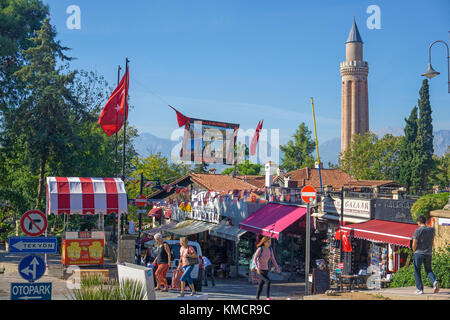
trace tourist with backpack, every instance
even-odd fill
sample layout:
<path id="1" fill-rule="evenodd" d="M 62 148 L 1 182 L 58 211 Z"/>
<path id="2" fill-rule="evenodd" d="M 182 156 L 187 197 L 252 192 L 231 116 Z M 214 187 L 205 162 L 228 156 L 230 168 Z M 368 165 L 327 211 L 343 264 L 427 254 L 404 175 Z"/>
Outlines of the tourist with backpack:
<path id="1" fill-rule="evenodd" d="M 154 274 L 156 281 L 156 285 L 155 290 L 160 290 L 163 292 L 168 292 L 168 285 L 166 275 L 168 271 L 171 264 L 172 255 L 171 252 L 170 247 L 167 242 L 163 241 L 163 236 L 158 232 L 154 237 L 156 241 L 155 245 L 157 246 L 157 254 L 153 264 L 158 266 Z M 160 288 L 162 284 L 165 288 Z"/>
<path id="2" fill-rule="evenodd" d="M 269 270 L 269 260 L 271 260 L 276 269 L 278 273 L 282 273 L 281 272 L 275 259 L 271 245 L 271 238 L 264 236 L 261 240 L 257 245 L 257 249 L 255 253 L 252 258 L 251 269 L 255 269 L 259 277 L 259 282 L 256 295 L 256 300 L 259 300 L 261 294 L 263 289 L 264 284 L 266 284 L 266 292 L 267 300 L 271 300 L 270 295 L 270 289 L 271 281 L 268 276 Z"/>

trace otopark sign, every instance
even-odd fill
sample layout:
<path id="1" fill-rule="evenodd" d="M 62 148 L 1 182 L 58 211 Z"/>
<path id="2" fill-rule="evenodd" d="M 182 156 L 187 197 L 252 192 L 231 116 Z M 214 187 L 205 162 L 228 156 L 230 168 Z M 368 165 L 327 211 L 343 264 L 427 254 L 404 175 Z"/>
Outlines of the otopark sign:
<path id="1" fill-rule="evenodd" d="M 9 253 L 30 254 L 24 257 L 20 262 L 18 266 L 19 275 L 29 283 L 11 283 L 11 300 L 51 300 L 52 282 L 39 283 L 34 281 L 38 280 L 45 274 L 46 268 L 46 263 L 38 254 L 48 254 L 57 253 L 57 237 L 39 237 L 46 232 L 48 223 L 46 215 L 40 211 L 36 210 L 29 210 L 21 217 L 20 224 L 22 230 L 27 236 L 9 237 Z"/>

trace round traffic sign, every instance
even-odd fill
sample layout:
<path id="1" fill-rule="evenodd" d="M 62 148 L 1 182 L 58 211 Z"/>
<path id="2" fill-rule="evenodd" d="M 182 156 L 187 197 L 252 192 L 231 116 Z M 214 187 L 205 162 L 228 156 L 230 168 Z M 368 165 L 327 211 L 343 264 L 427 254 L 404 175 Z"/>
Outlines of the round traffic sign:
<path id="1" fill-rule="evenodd" d="M 44 260 L 40 257 L 36 255 L 29 255 L 22 259 L 19 264 L 18 269 L 19 273 L 22 277 L 24 279 L 28 281 L 35 281 L 42 277 L 45 273 L 46 267 Z"/>
<path id="2" fill-rule="evenodd" d="M 302 188 L 301 193 L 302 200 L 306 202 L 307 203 L 313 203 L 316 198 L 317 194 L 315 189 L 311 186 L 306 186 Z"/>
<path id="3" fill-rule="evenodd" d="M 147 205 L 147 200 L 145 196 L 139 195 L 138 195 L 135 201 L 136 205 L 140 207 L 143 207 Z"/>
<path id="4" fill-rule="evenodd" d="M 44 213 L 40 211 L 36 210 L 29 210 L 22 216 L 20 221 L 20 225 L 24 233 L 30 236 L 38 236 L 45 232 L 47 225 L 47 219 Z"/>

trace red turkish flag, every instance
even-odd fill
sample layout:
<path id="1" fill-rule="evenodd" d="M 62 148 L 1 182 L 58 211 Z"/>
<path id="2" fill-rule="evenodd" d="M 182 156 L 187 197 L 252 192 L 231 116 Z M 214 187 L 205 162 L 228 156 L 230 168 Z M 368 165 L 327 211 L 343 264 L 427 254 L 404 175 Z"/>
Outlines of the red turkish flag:
<path id="1" fill-rule="evenodd" d="M 99 124 L 107 135 L 110 136 L 119 131 L 123 125 L 124 121 L 125 108 L 125 104 L 127 109 L 127 116 L 128 114 L 128 105 L 125 100 L 128 95 L 129 81 L 129 75 L 128 70 L 124 75 L 116 88 L 111 95 L 103 108 L 98 121 Z"/>
<path id="2" fill-rule="evenodd" d="M 190 118 L 185 116 L 181 113 L 171 106 L 169 105 L 176 113 L 177 117 L 177 119 L 179 126 L 180 127 L 184 126 L 186 123 L 190 122 Z"/>
<path id="3" fill-rule="evenodd" d="M 249 151 L 250 155 L 254 155 L 256 152 L 256 150 L 259 138 L 259 134 L 262 128 L 263 123 L 263 119 L 262 121 L 259 121 L 257 126 L 253 137 L 250 145 L 250 149 Z"/>

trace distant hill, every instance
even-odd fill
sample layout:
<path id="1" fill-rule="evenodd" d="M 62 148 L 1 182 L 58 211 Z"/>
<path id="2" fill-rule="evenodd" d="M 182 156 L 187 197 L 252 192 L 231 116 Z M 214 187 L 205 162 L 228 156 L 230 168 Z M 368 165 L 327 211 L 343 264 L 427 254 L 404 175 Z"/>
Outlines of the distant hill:
<path id="1" fill-rule="evenodd" d="M 328 168 L 328 163 L 330 162 L 334 164 L 338 164 L 338 158 L 340 151 L 340 138 L 335 138 L 328 140 L 321 144 L 319 144 L 319 149 L 321 161 L 324 165 L 325 168 Z M 433 142 L 434 150 L 434 154 L 439 156 L 443 156 L 446 152 L 450 144 L 450 130 L 440 130 L 435 132 L 434 133 L 434 138 Z M 382 137 L 386 134 L 391 134 L 395 136 L 403 135 L 403 129 L 399 128 L 384 127 L 384 128 L 375 131 L 378 137 Z"/>
<path id="2" fill-rule="evenodd" d="M 171 141 L 170 139 L 160 138 L 150 133 L 141 133 L 135 140 L 134 145 L 136 152 L 141 156 L 147 157 L 151 154 L 161 153 L 161 155 L 170 159 L 170 155 L 172 150 L 178 143 L 177 141 Z"/>

